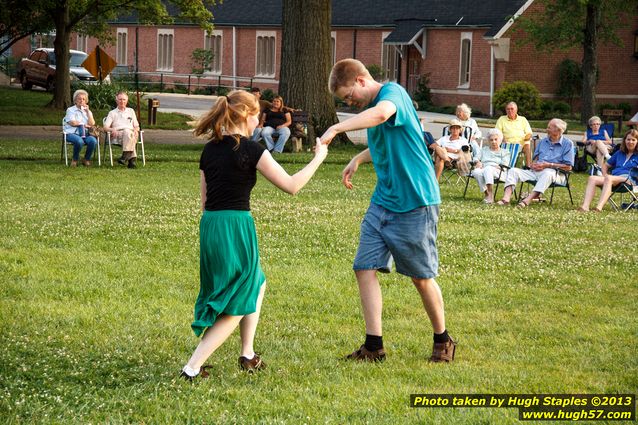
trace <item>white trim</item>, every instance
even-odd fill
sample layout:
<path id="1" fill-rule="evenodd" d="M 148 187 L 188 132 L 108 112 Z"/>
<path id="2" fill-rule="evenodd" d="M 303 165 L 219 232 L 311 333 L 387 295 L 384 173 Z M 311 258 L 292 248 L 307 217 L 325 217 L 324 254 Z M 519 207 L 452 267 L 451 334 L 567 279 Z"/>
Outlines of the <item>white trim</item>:
<path id="1" fill-rule="evenodd" d="M 638 95 L 625 95 L 605 94 L 596 94 L 596 98 L 612 98 L 631 99 L 638 99 Z"/>
<path id="2" fill-rule="evenodd" d="M 474 91 L 462 89 L 449 89 L 451 90 L 445 89 L 430 89 L 431 93 L 439 94 L 462 95 L 482 96 L 489 97 L 490 93 L 486 91 Z"/>
<path id="3" fill-rule="evenodd" d="M 458 78 L 458 84 L 457 88 L 466 89 L 470 88 L 471 76 L 472 57 L 473 37 L 473 32 L 461 32 L 460 39 L 459 71 Z M 464 57 L 463 52 L 463 45 L 465 40 L 469 40 L 469 57 L 467 63 L 467 82 L 461 83 L 462 79 L 463 67 L 463 61 Z"/>
<path id="4" fill-rule="evenodd" d="M 215 55 L 219 54 L 219 70 L 215 70 L 207 71 L 203 74 L 214 76 L 222 75 L 223 65 L 223 45 L 224 37 L 223 30 L 214 30 L 210 31 L 204 31 L 204 48 L 206 48 L 207 40 L 212 37 L 220 37 L 220 45 L 219 52 L 215 52 L 211 45 L 209 45 L 209 49 L 211 49 Z"/>
<path id="5" fill-rule="evenodd" d="M 237 74 L 237 51 L 236 28 L 234 25 L 232 28 L 232 61 L 233 77 L 232 82 L 233 80 L 233 86 L 237 86 L 236 78 L 235 77 Z"/>
<path id="6" fill-rule="evenodd" d="M 116 30 L 116 61 L 118 65 L 128 65 L 128 28 L 119 28 L 119 26 Z M 119 43 L 118 42 L 119 34 L 125 34 L 126 41 L 124 44 L 124 55 L 123 53 L 124 62 L 122 63 L 121 64 L 118 60 L 120 56 L 121 56 L 119 51 L 118 50 Z"/>
<path id="7" fill-rule="evenodd" d="M 255 40 L 255 77 L 270 78 L 274 78 L 276 74 L 276 63 L 277 39 L 277 35 L 276 31 L 256 31 Z M 273 72 L 266 74 L 262 73 L 258 73 L 259 56 L 258 55 L 258 39 L 261 38 L 274 38 L 273 53 L 272 61 L 273 63 Z"/>
<path id="8" fill-rule="evenodd" d="M 611 94 L 596 94 L 595 98 L 606 98 L 627 99 L 638 99 L 638 95 L 633 95 Z M 541 93 L 540 96 L 542 98 L 547 98 L 551 99 L 554 98 L 558 98 L 555 94 L 551 93 Z M 578 95 L 577 98 L 579 97 Z"/>
<path id="9" fill-rule="evenodd" d="M 391 31 L 383 31 L 381 34 L 381 39 L 382 37 L 381 44 L 381 48 L 382 46 L 381 53 L 380 64 L 383 68 L 383 52 L 386 45 L 384 42 L 385 38 L 387 38 L 391 33 Z"/>
<path id="10" fill-rule="evenodd" d="M 332 60 L 332 64 L 333 66 L 336 62 L 336 60 L 337 52 L 336 54 L 337 48 L 337 32 L 335 31 L 331 31 L 331 42 L 332 44 L 332 39 L 334 39 L 334 48 Z"/>
<path id="11" fill-rule="evenodd" d="M 158 71 L 173 72 L 174 66 L 174 46 L 175 42 L 174 29 L 167 29 L 161 28 L 157 30 L 157 43 L 156 70 Z M 171 36 L 170 57 L 171 58 L 167 58 L 167 61 L 170 62 L 170 66 L 166 67 L 160 68 L 159 64 L 160 60 L 160 36 Z"/>
<path id="12" fill-rule="evenodd" d="M 88 53 L 87 51 L 88 49 L 88 40 L 89 36 L 87 35 L 78 33 L 77 36 L 77 44 L 78 50 Z M 84 48 L 79 48 L 82 46 Z"/>
<path id="13" fill-rule="evenodd" d="M 399 49 L 397 45 L 391 44 L 385 44 L 384 41 L 391 33 L 391 31 L 383 32 L 381 34 L 381 54 L 380 65 L 382 69 L 386 74 L 384 81 L 397 81 L 396 75 L 397 69 L 397 60 L 401 60 L 403 56 L 403 52 Z M 384 63 L 384 53 L 387 48 L 388 54 L 387 63 Z M 386 65 L 391 65 L 390 62 L 394 62 L 394 69 L 390 69 L 390 66 L 386 67 Z M 394 55 L 393 61 L 390 61 L 390 55 Z M 390 79 L 391 73 L 394 77 L 394 79 Z M 397 53 L 401 58 L 396 58 Z"/>
<path id="14" fill-rule="evenodd" d="M 494 109 L 493 104 L 493 100 L 495 80 L 495 64 L 494 49 L 494 45 L 490 43 L 490 84 L 489 97 L 490 101 L 489 112 L 489 116 L 493 116 Z"/>
<path id="15" fill-rule="evenodd" d="M 427 49 L 427 31 L 424 27 L 422 30 L 422 38 L 420 47 L 416 41 L 415 39 L 414 45 L 421 54 L 422 59 L 426 59 Z"/>
<path id="16" fill-rule="evenodd" d="M 513 18 L 510 18 L 508 21 L 492 38 L 497 39 L 503 36 L 503 35 L 514 23 L 516 19 L 517 18 L 522 15 L 533 2 L 535 0 L 528 0 L 513 16 Z"/>
<path id="17" fill-rule="evenodd" d="M 265 78 L 253 78 L 253 83 L 257 83 L 274 84 L 279 84 L 279 80 L 272 78 L 273 79 Z"/>

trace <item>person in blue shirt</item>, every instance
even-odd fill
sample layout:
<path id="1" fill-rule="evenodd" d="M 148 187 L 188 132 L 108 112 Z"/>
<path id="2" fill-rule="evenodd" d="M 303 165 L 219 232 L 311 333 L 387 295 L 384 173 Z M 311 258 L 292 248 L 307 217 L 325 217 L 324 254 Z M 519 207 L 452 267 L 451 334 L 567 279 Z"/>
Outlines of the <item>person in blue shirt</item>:
<path id="1" fill-rule="evenodd" d="M 620 147 L 602 167 L 602 176 L 593 175 L 588 178 L 584 199 L 582 204 L 577 211 L 584 212 L 589 211 L 589 207 L 595 195 L 596 187 L 602 187 L 599 201 L 597 205 L 592 211 L 597 212 L 601 211 L 611 195 L 612 187 L 628 180 L 633 169 L 638 167 L 638 153 L 637 149 L 638 141 L 638 130 L 631 129 L 626 133 L 621 143 Z M 638 184 L 638 181 L 634 181 L 633 184 Z"/>
<path id="2" fill-rule="evenodd" d="M 513 190 L 518 182 L 525 181 L 537 181 L 532 192 L 516 205 L 520 208 L 525 208 L 535 199 L 539 198 L 551 184 L 564 182 L 565 176 L 557 170 L 571 171 L 574 163 L 574 155 L 573 142 L 563 135 L 568 125 L 561 119 L 555 118 L 549 121 L 547 129 L 547 136 L 538 143 L 534 152 L 533 161 L 529 170 L 511 168 L 507 174 L 503 198 L 496 204 L 501 205 L 509 204 Z"/>
<path id="3" fill-rule="evenodd" d="M 361 225 L 361 236 L 353 267 L 358 283 L 366 331 L 365 344 L 345 358 L 360 361 L 380 361 L 385 359 L 382 337 L 382 296 L 377 272 L 389 272 L 394 259 L 397 272 L 410 277 L 419 294 L 434 331 L 434 342 L 430 362 L 451 362 L 454 358 L 456 344 L 446 331 L 443 298 L 435 278 L 438 273 L 438 254 L 436 244 L 440 194 L 432 161 L 428 153 L 417 113 L 407 92 L 397 83 L 382 84 L 374 80 L 361 62 L 354 59 L 344 59 L 335 64 L 329 77 L 329 90 L 347 104 L 364 110 L 353 117 L 328 128 L 319 140 L 329 144 L 337 134 L 367 128 L 368 148 L 355 156 L 343 170 L 342 181 L 346 188 L 353 189 L 352 177 L 362 163 L 372 162 L 377 176 L 377 183 L 368 209 Z"/>

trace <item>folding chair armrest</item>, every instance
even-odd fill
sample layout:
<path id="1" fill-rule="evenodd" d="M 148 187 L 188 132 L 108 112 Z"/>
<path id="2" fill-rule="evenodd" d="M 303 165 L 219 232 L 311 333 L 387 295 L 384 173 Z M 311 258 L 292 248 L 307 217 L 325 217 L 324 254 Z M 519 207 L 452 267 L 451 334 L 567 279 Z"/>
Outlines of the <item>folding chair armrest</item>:
<path id="1" fill-rule="evenodd" d="M 567 184 L 569 184 L 569 180 L 570 176 L 572 173 L 572 171 L 568 171 L 557 167 L 552 167 L 550 168 L 554 169 L 560 174 L 564 175 L 566 183 Z"/>
<path id="2" fill-rule="evenodd" d="M 504 164 L 499 164 L 499 166 L 502 172 L 503 171 L 509 171 L 512 167 L 509 166 Z"/>
<path id="3" fill-rule="evenodd" d="M 555 167 L 550 167 L 556 170 L 559 173 L 563 174 L 567 177 L 572 174 L 572 171 L 568 171 L 561 168 Z"/>

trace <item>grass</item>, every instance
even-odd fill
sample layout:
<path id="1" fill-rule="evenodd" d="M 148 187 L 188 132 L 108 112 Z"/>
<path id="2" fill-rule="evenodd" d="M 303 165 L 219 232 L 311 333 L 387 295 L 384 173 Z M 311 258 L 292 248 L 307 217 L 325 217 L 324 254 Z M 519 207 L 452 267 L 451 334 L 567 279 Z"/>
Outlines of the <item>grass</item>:
<path id="1" fill-rule="evenodd" d="M 431 329 L 417 295 L 409 280 L 395 273 L 381 276 L 384 299 L 384 331 L 388 360 L 382 364 L 350 364 L 338 359 L 362 343 L 363 327 L 351 262 L 357 246 L 359 224 L 376 181 L 372 167 L 362 166 L 356 175 L 354 191 L 347 191 L 340 185 L 340 173 L 353 148 L 334 149 L 316 176 L 297 197 L 287 196 L 259 177 L 252 204 L 268 286 L 256 343 L 269 367 L 254 377 L 240 372 L 236 364 L 239 346 L 237 333 L 211 357 L 211 379 L 191 385 L 175 378 L 197 343 L 189 327 L 198 290 L 198 160 L 201 146 L 147 145 L 148 166 L 134 170 L 105 167 L 69 169 L 59 162 L 58 142 L 0 141 L 0 358 L 0 423 L 389 423 L 518 424 L 518 410 L 489 408 L 410 409 L 408 403 L 410 393 L 637 393 L 638 381 L 636 251 L 636 213 L 577 214 L 563 191 L 557 193 L 554 206 L 534 205 L 524 210 L 483 206 L 473 182 L 469 199 L 462 200 L 462 186 L 444 185 L 439 232 L 440 283 L 446 303 L 448 328 L 460 341 L 454 365 L 430 365 L 425 362 L 431 347 Z M 308 154 L 282 154 L 282 165 L 292 173 L 308 160 Z M 580 201 L 586 176 L 574 175 L 575 199 Z"/>
<path id="2" fill-rule="evenodd" d="M 17 87 L 6 87 L 0 86 L 0 125 L 60 125 L 64 116 L 64 111 L 46 107 L 52 98 L 52 94 L 41 90 L 24 91 Z M 185 114 L 157 112 L 157 125 L 145 125 L 147 114 L 147 106 L 143 101 L 141 107 L 142 124 L 144 128 L 174 130 L 191 128 L 186 122 L 193 120 Z M 101 126 L 101 120 L 108 114 L 109 110 L 98 110 L 92 112 Z"/>

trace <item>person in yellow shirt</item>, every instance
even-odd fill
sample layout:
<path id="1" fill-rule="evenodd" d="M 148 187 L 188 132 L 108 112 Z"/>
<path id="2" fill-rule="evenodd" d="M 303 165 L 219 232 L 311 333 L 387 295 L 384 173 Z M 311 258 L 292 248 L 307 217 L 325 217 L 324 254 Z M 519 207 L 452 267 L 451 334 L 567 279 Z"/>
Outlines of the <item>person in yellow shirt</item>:
<path id="1" fill-rule="evenodd" d="M 509 102 L 505 108 L 506 115 L 501 116 L 497 121 L 495 127 L 503 133 L 504 141 L 508 143 L 517 143 L 522 145 L 522 149 L 525 156 L 525 165 L 529 166 L 532 162 L 531 145 L 532 131 L 529 123 L 525 117 L 518 115 L 518 108 L 516 102 Z"/>

